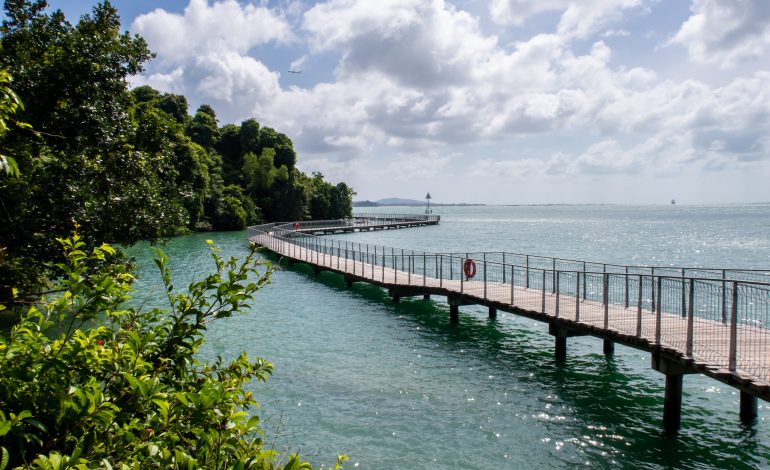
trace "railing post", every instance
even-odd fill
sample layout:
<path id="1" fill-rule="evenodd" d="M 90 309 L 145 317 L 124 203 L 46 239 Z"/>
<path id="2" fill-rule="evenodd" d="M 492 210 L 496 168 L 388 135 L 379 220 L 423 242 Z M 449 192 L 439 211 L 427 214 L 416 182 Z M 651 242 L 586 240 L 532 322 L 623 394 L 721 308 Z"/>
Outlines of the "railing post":
<path id="1" fill-rule="evenodd" d="M 514 296 L 515 276 L 515 266 L 511 264 L 511 305 L 514 305 Z"/>
<path id="2" fill-rule="evenodd" d="M 503 266 L 502 270 L 503 284 L 506 283 L 506 273 L 505 266 L 506 262 L 505 253 L 504 251 L 502 254 L 502 262 Z"/>
<path id="3" fill-rule="evenodd" d="M 691 358 L 693 354 L 694 328 L 694 294 L 695 280 L 691 278 L 689 285 L 689 306 L 688 310 L 689 315 L 687 325 L 686 355 Z"/>
<path id="4" fill-rule="evenodd" d="M 583 260 L 582 265 L 583 280 L 582 289 L 582 296 L 583 300 L 586 300 L 587 290 L 587 281 L 586 266 L 586 262 L 584 261 Z"/>
<path id="5" fill-rule="evenodd" d="M 464 258 L 462 261 L 461 266 L 460 277 L 460 281 L 461 293 L 465 292 L 464 291 L 464 273 L 462 267 L 465 263 L 465 260 L 468 258 Z"/>
<path id="6" fill-rule="evenodd" d="M 608 329 L 609 317 L 609 274 L 605 272 L 603 274 L 603 294 L 604 316 L 604 330 Z"/>
<path id="7" fill-rule="evenodd" d="M 640 274 L 638 277 L 639 286 L 638 287 L 637 312 L 637 336 L 641 336 L 642 324 L 642 309 L 643 287 L 643 276 Z"/>
<path id="8" fill-rule="evenodd" d="M 545 285 L 545 281 L 546 271 L 544 268 L 542 271 L 542 296 L 541 313 L 545 314 L 545 302 L 546 304 L 545 297 L 545 291 L 546 293 Z"/>
<path id="9" fill-rule="evenodd" d="M 629 305 L 629 283 L 628 270 L 628 266 L 625 266 L 625 308 L 628 309 Z"/>
<path id="10" fill-rule="evenodd" d="M 384 270 L 385 272 L 386 257 L 385 253 L 386 251 L 386 247 L 383 246 L 382 255 L 382 280 L 383 284 L 385 281 Z"/>
<path id="11" fill-rule="evenodd" d="M 722 314 L 722 320 L 723 324 L 727 324 L 727 310 L 726 289 L 727 285 L 726 284 L 726 270 L 722 269 L 722 311 L 721 309 Z"/>
<path id="12" fill-rule="evenodd" d="M 377 245 L 375 245 L 374 248 L 374 261 L 372 264 L 372 278 L 374 281 L 374 268 L 377 261 Z"/>
<path id="13" fill-rule="evenodd" d="M 439 287 L 442 288 L 443 286 L 443 255 L 439 254 L 441 255 L 438 255 L 439 265 L 438 273 L 439 275 Z"/>
<path id="14" fill-rule="evenodd" d="M 392 248 L 393 261 L 394 275 L 394 284 L 398 284 L 397 276 L 398 268 L 398 262 L 397 257 L 394 252 L 394 249 Z M 402 268 L 403 266 L 403 261 L 402 263 Z"/>
<path id="15" fill-rule="evenodd" d="M 526 255 L 526 265 L 525 263 L 526 269 L 526 280 L 525 287 L 528 288 L 530 287 L 530 280 L 529 261 L 529 255 Z"/>
<path id="16" fill-rule="evenodd" d="M 578 322 L 580 318 L 581 283 L 581 272 L 576 270 L 576 292 L 575 296 L 576 298 L 575 317 L 575 321 Z M 585 271 L 583 271 L 583 280 L 585 283 Z M 584 266 L 585 269 L 585 263 Z"/>
<path id="17" fill-rule="evenodd" d="M 556 289 L 555 285 L 556 281 L 556 258 L 552 258 L 552 293 L 555 293 Z"/>
<path id="18" fill-rule="evenodd" d="M 686 304 L 686 280 L 685 276 L 686 272 L 685 268 L 682 268 L 681 277 L 681 314 L 683 318 L 686 318 L 687 313 Z"/>
<path id="19" fill-rule="evenodd" d="M 560 271 L 556 274 L 555 297 L 555 317 L 557 318 L 559 317 L 560 303 L 560 291 L 559 287 L 560 283 L 560 279 L 561 271 Z"/>
<path id="20" fill-rule="evenodd" d="M 484 295 L 484 299 L 487 299 L 487 263 L 485 259 L 483 261 L 483 275 L 484 289 L 483 291 Z M 486 257 L 485 253 L 483 257 Z"/>
<path id="21" fill-rule="evenodd" d="M 655 312 L 657 307 L 656 302 L 656 287 L 654 271 L 655 269 L 653 266 L 651 269 L 651 308 L 652 312 Z"/>
<path id="22" fill-rule="evenodd" d="M 411 285 L 411 275 L 413 263 L 412 255 L 409 255 L 409 265 L 407 270 L 408 278 L 408 285 Z"/>
<path id="23" fill-rule="evenodd" d="M 426 254 L 427 253 L 423 252 L 423 286 L 426 286 L 427 272 L 427 259 Z"/>
<path id="24" fill-rule="evenodd" d="M 662 300 L 661 301 L 662 295 L 662 277 L 659 276 L 657 279 L 657 287 L 658 293 L 657 304 L 656 321 L 655 342 L 656 346 L 661 344 L 661 326 L 662 316 L 661 312 Z"/>
<path id="25" fill-rule="evenodd" d="M 729 358 L 729 370 L 734 372 L 737 368 L 737 346 L 738 302 L 738 284 L 736 280 L 731 283 L 733 287 L 730 326 Z"/>

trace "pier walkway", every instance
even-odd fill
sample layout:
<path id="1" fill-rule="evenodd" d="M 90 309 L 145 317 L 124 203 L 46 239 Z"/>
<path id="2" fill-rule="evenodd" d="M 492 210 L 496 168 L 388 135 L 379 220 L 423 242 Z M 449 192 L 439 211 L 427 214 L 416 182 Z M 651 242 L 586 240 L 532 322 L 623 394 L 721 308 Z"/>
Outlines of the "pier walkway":
<path id="1" fill-rule="evenodd" d="M 385 287 L 396 303 L 402 297 L 439 295 L 447 297 L 450 308 L 450 321 L 458 321 L 459 306 L 473 304 L 488 306 L 490 318 L 494 318 L 499 310 L 549 323 L 549 333 L 555 337 L 556 360 L 564 360 L 567 353 L 567 337 L 589 335 L 604 339 L 604 354 L 613 354 L 614 342 L 650 352 L 652 367 L 666 376 L 663 423 L 666 430 L 675 431 L 680 426 L 683 374 L 700 373 L 740 389 L 740 417 L 750 422 L 757 417 L 757 399 L 770 400 L 770 271 L 721 269 L 625 266 L 503 252 L 467 253 L 431 253 L 362 243 L 314 235 L 439 224 L 439 216 L 376 214 L 357 214 L 355 219 L 268 224 L 249 228 L 249 240 L 293 262 L 303 262 L 313 266 L 317 272 L 324 270 L 341 274 L 348 284 L 363 282 Z"/>

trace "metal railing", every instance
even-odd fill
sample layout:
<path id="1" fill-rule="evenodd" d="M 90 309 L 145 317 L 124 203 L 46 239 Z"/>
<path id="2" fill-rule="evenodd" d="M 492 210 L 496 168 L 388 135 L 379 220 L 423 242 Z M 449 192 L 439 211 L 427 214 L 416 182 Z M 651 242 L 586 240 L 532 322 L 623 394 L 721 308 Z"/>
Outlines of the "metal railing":
<path id="1" fill-rule="evenodd" d="M 301 234 L 294 223 L 263 225 L 249 228 L 249 239 L 279 254 L 385 285 L 422 286 L 477 299 L 482 302 L 502 304 L 556 318 L 560 318 L 646 340 L 651 344 L 675 350 L 698 363 L 736 373 L 744 373 L 764 382 L 770 382 L 770 287 L 768 271 L 755 270 L 628 266 L 510 253 L 432 253 Z M 352 223 L 363 223 L 362 227 L 384 225 L 376 221 L 389 220 L 391 225 L 425 222 L 429 216 L 400 216 L 370 214 Z M 330 227 L 341 221 L 319 221 L 315 222 L 299 222 L 299 228 Z M 475 272 L 471 277 L 464 273 L 465 264 L 473 264 Z"/>
<path id="2" fill-rule="evenodd" d="M 348 231 L 361 230 L 384 227 L 402 227 L 418 225 L 435 224 L 440 220 L 440 216 L 434 215 L 400 214 L 375 214 L 359 213 L 350 218 L 326 220 L 286 222 L 267 224 L 259 227 L 268 227 L 275 232 L 277 236 L 286 236 L 296 233 L 304 234 L 318 232 Z M 256 227 L 249 227 L 249 231 Z"/>

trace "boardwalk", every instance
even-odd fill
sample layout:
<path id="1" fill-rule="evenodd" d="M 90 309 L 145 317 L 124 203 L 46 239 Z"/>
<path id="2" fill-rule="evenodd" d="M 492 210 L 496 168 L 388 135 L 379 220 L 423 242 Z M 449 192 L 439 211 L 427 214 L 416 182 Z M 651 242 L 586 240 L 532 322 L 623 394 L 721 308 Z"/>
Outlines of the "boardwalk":
<path id="1" fill-rule="evenodd" d="M 369 214 L 356 219 L 264 225 L 250 228 L 249 239 L 290 260 L 308 263 L 318 270 L 326 270 L 342 274 L 348 283 L 363 281 L 387 288 L 396 302 L 403 296 L 424 295 L 442 295 L 449 299 L 451 320 L 456 321 L 460 306 L 470 304 L 487 305 L 492 318 L 500 310 L 546 322 L 555 341 L 557 359 L 566 357 L 566 341 L 569 336 L 592 335 L 603 339 L 605 353 L 612 354 L 614 342 L 652 352 L 652 367 L 666 375 L 664 425 L 669 431 L 679 427 L 683 373 L 702 373 L 741 390 L 741 417 L 751 421 L 756 415 L 756 397 L 770 401 L 770 332 L 767 328 L 770 305 L 770 273 L 761 271 L 622 266 L 508 253 L 428 253 L 308 235 L 363 230 L 398 228 L 439 223 L 436 216 L 402 216 Z"/>

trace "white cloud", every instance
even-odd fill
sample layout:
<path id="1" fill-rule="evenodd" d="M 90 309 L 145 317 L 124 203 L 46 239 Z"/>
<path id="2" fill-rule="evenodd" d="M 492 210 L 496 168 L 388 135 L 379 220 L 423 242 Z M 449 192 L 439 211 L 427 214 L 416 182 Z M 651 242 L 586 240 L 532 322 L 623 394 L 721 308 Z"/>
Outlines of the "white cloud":
<path id="1" fill-rule="evenodd" d="M 441 0 L 381 0 L 330 0 L 313 5 L 297 22 L 302 27 L 293 33 L 281 15 L 259 6 L 239 6 L 232 0 L 209 5 L 202 0 L 192 0 L 184 15 L 171 15 L 158 10 L 136 19 L 160 60 L 138 81 L 213 105 L 225 123 L 252 117 L 291 136 L 302 156 L 300 167 L 307 171 L 319 170 L 338 180 L 371 184 L 362 162 L 377 164 L 384 177 L 394 178 L 409 174 L 413 185 L 421 178 L 447 178 L 462 165 L 477 176 L 562 178 L 565 182 L 587 177 L 645 175 L 650 178 L 673 178 L 685 171 L 715 172 L 733 166 L 747 169 L 769 159 L 770 127 L 770 72 L 755 71 L 715 86 L 697 78 L 671 79 L 654 61 L 633 67 L 622 49 L 612 50 L 613 41 L 575 41 L 587 37 L 641 36 L 622 22 L 624 13 L 642 6 L 642 0 L 585 1 L 493 2 L 492 8 L 519 7 L 506 21 L 510 23 L 546 11 L 561 13 L 557 28 L 501 46 L 496 35 L 483 30 L 484 21 Z M 267 43 L 281 43 L 294 68 L 308 63 L 315 73 L 325 61 L 337 67 L 309 85 L 281 87 L 282 73 L 270 69 L 252 50 Z M 245 21 L 280 22 L 278 32 L 225 41 L 226 32 L 210 30 L 226 10 L 238 18 L 230 19 L 236 31 Z M 162 28 L 191 33 L 196 50 L 173 54 L 181 42 Z M 547 142 L 548 150 L 535 150 L 514 159 L 501 156 L 517 154 L 504 146 L 527 146 L 532 141 Z M 501 149 L 480 159 L 472 150 L 477 144 Z M 694 11 L 707 3 L 696 1 Z M 212 34 L 215 40 L 207 42 L 204 35 Z M 158 47 L 152 41 L 170 41 Z"/>
<path id="2" fill-rule="evenodd" d="M 401 154 L 394 159 L 388 166 L 388 170 L 394 174 L 397 179 L 429 178 L 447 174 L 447 169 L 450 163 L 456 160 L 459 154 L 442 155 L 437 152 L 431 152 L 428 154 Z"/>
<path id="3" fill-rule="evenodd" d="M 732 67 L 743 61 L 767 56 L 770 43 L 770 6 L 766 0 L 694 0 L 691 7 L 692 15 L 684 22 L 669 44 L 680 44 L 686 47 L 691 58 L 697 62 L 717 64 L 725 68 Z"/>
<path id="4" fill-rule="evenodd" d="M 317 5 L 304 14 L 303 29 L 308 32 L 310 44 L 315 51 L 340 51 L 343 57 L 340 66 L 340 76 L 349 76 L 377 71 L 409 87 L 431 88 L 464 82 L 483 59 L 496 49 L 497 37 L 483 35 L 480 30 L 478 20 L 466 12 L 458 10 L 440 0 L 379 0 L 375 6 L 369 1 L 347 0 L 331 0 Z"/>
<path id="5" fill-rule="evenodd" d="M 624 11 L 641 6 L 644 0 L 541 0 L 537 1 L 529 0 L 491 0 L 490 5 L 490 10 L 493 21 L 499 24 L 507 24 L 520 25 L 531 16 L 547 12 L 557 12 L 561 13 L 557 29 L 558 33 L 566 37 L 586 38 L 600 30 L 600 29 L 621 19 Z M 617 35 L 621 35 L 623 30 L 619 30 Z"/>
<path id="6" fill-rule="evenodd" d="M 530 17 L 541 13 L 555 11 L 563 11 L 567 9 L 572 2 L 569 0 L 542 0 L 538 1 L 526 0 L 490 0 L 490 10 L 493 21 L 499 24 L 508 24 L 521 25 L 524 21 Z"/>
<path id="7" fill-rule="evenodd" d="M 243 6 L 234 0 L 216 1 L 210 5 L 207 0 L 191 0 L 182 15 L 172 13 L 159 9 L 137 17 L 132 24 L 132 30 L 138 33 L 146 39 L 152 50 L 156 52 L 160 60 L 178 60 L 184 57 L 194 57 L 202 54 L 228 52 L 247 53 L 252 47 L 273 41 L 286 43 L 294 38 L 291 29 L 287 22 L 276 12 L 249 4 Z"/>

